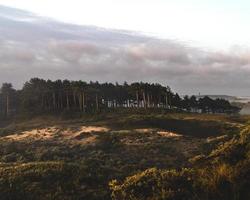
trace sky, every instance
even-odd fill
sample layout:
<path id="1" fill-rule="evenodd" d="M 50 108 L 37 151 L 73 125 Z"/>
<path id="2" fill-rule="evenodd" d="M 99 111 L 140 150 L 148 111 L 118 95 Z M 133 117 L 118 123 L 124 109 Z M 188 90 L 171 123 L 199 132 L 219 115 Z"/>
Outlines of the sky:
<path id="1" fill-rule="evenodd" d="M 236 44 L 249 45 L 248 37 L 250 33 L 250 26 L 248 25 L 250 17 L 250 2 L 246 0 L 156 0 L 105 0 L 101 1 L 97 0 L 73 0 L 69 1 L 55 0 L 0 0 L 0 4 L 23 9 L 31 11 L 35 13 L 62 21 L 76 24 L 91 25 L 115 29 L 120 29 L 138 31 L 169 39 L 169 38 L 187 41 L 191 41 L 197 45 L 208 47 L 221 48 L 229 47 Z"/>
<path id="2" fill-rule="evenodd" d="M 20 88 L 25 80 L 35 76 L 43 78 L 56 79 L 60 78 L 93 80 L 118 82 L 149 81 L 168 85 L 181 94 L 214 94 L 249 95 L 250 55 L 250 28 L 249 24 L 250 14 L 250 2 L 246 0 L 164 0 L 105 0 L 101 1 L 93 0 L 73 0 L 69 1 L 55 0 L 0 0 L 0 82 L 13 82 L 14 86 Z"/>

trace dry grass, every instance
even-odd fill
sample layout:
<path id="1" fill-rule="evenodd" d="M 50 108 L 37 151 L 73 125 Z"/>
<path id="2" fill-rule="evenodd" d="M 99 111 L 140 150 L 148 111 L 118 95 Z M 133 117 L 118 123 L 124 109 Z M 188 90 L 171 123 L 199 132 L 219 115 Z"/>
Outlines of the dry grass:
<path id="1" fill-rule="evenodd" d="M 80 173 L 85 172 L 81 190 L 89 196 L 84 199 L 95 199 L 92 194 L 97 194 L 96 199 L 109 199 L 108 182 L 113 179 L 121 180 L 128 176 L 152 167 L 156 167 L 161 169 L 172 168 L 190 167 L 192 164 L 188 161 L 195 156 L 208 153 L 218 145 L 230 139 L 233 132 L 241 127 L 247 119 L 222 115 L 178 114 L 118 114 L 112 113 L 112 114 L 93 116 L 86 116 L 82 118 L 69 120 L 61 120 L 54 117 L 42 118 L 35 118 L 28 121 L 16 121 L 0 129 L 0 168 L 16 166 L 18 168 L 24 166 L 29 166 L 25 163 L 33 163 L 29 169 L 31 174 L 37 167 L 43 167 L 54 168 L 48 163 L 59 162 L 74 163 L 78 166 L 84 166 Z M 42 189 L 32 187 L 33 182 L 29 176 L 24 181 L 26 186 L 24 190 L 35 192 Z M 55 171 L 55 174 L 50 175 L 50 179 L 44 179 L 44 185 L 54 181 L 54 177 L 58 176 Z M 225 170 L 221 167 L 218 174 L 223 178 Z M 41 170 L 45 177 L 48 171 Z M 8 174 L 4 180 L 9 178 Z M 218 180 L 215 176 L 213 180 Z M 24 184 L 20 182 L 20 187 Z M 34 163 L 40 163 L 38 166 Z M 91 175 L 91 181 L 88 180 Z M 3 186 L 7 183 L 3 182 Z"/>

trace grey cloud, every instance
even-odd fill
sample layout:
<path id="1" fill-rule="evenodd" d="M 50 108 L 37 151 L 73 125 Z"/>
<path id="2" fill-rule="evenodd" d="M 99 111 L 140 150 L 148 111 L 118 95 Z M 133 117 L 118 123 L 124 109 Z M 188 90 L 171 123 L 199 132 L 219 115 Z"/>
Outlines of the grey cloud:
<path id="1" fill-rule="evenodd" d="M 238 48 L 227 52 L 208 52 L 185 43 L 173 40 L 166 40 L 150 37 L 137 33 L 119 30 L 110 30 L 96 27 L 67 24 L 48 19 L 35 16 L 34 14 L 23 11 L 0 6 L 0 82 L 12 82 L 15 86 L 20 88 L 24 82 L 32 77 L 39 77 L 47 79 L 60 79 L 58 78 L 93 80 L 119 82 L 145 81 L 156 82 L 169 85 L 181 93 L 187 93 L 192 94 L 200 92 L 207 93 L 247 94 L 250 82 L 248 78 L 250 74 L 250 50 Z"/>

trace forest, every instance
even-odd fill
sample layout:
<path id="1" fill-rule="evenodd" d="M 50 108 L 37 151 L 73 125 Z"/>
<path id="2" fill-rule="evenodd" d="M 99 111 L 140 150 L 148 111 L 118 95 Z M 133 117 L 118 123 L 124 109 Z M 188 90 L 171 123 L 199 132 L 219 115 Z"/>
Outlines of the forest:
<path id="1" fill-rule="evenodd" d="M 216 99 L 214 100 L 206 96 L 198 99 L 194 96 L 186 96 L 182 99 L 178 94 L 173 92 L 169 86 L 163 86 L 159 84 L 138 82 L 127 84 L 129 83 L 120 84 L 92 82 L 61 80 L 54 81 L 37 78 L 32 78 L 24 84 L 23 88 L 19 90 L 14 89 L 11 83 L 3 83 L 0 92 L 0 116 L 3 118 L 8 118 L 16 115 L 29 114 L 33 114 L 37 115 L 45 113 L 55 114 L 65 112 L 76 113 L 97 113 L 119 108 L 133 108 L 156 109 L 158 108 L 179 111 L 206 113 L 235 113 L 239 112 L 240 108 L 231 105 L 228 101 L 221 99 Z"/>
<path id="2" fill-rule="evenodd" d="M 55 199 L 76 200 L 80 199 L 95 200 L 182 200 L 186 199 L 195 200 L 241 200 L 250 199 L 249 187 L 250 173 L 250 120 L 249 116 L 238 115 L 239 108 L 222 99 L 212 99 L 207 96 L 200 98 L 193 96 L 182 96 L 172 91 L 170 87 L 158 84 L 137 82 L 120 84 L 62 80 L 53 81 L 36 78 L 32 78 L 20 89 L 14 89 L 11 83 L 4 83 L 1 88 L 0 99 L 1 118 L 0 123 L 0 192 L 2 200 L 17 199 L 34 199 L 40 200 Z"/>

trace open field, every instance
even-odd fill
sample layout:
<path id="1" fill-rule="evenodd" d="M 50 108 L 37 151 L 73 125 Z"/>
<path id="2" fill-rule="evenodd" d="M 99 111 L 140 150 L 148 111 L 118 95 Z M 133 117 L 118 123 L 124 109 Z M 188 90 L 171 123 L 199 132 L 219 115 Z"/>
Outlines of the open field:
<path id="1" fill-rule="evenodd" d="M 1 176 L 0 183 L 0 193 L 7 199 L 111 199 L 111 191 L 108 184 L 113 180 L 122 181 L 127 177 L 144 171 L 150 168 L 155 168 L 164 170 L 173 169 L 191 168 L 205 161 L 199 158 L 210 158 L 215 155 L 215 150 L 225 143 L 230 142 L 243 129 L 247 126 L 249 117 L 221 115 L 189 114 L 167 114 L 138 112 L 133 114 L 118 112 L 114 113 L 87 116 L 75 119 L 59 119 L 55 117 L 41 117 L 28 120 L 17 120 L 11 123 L 2 124 L 0 130 L 0 172 Z M 125 198 L 113 195 L 113 199 L 129 199 L 127 195 Z M 133 198 L 137 200 L 146 198 Z"/>

